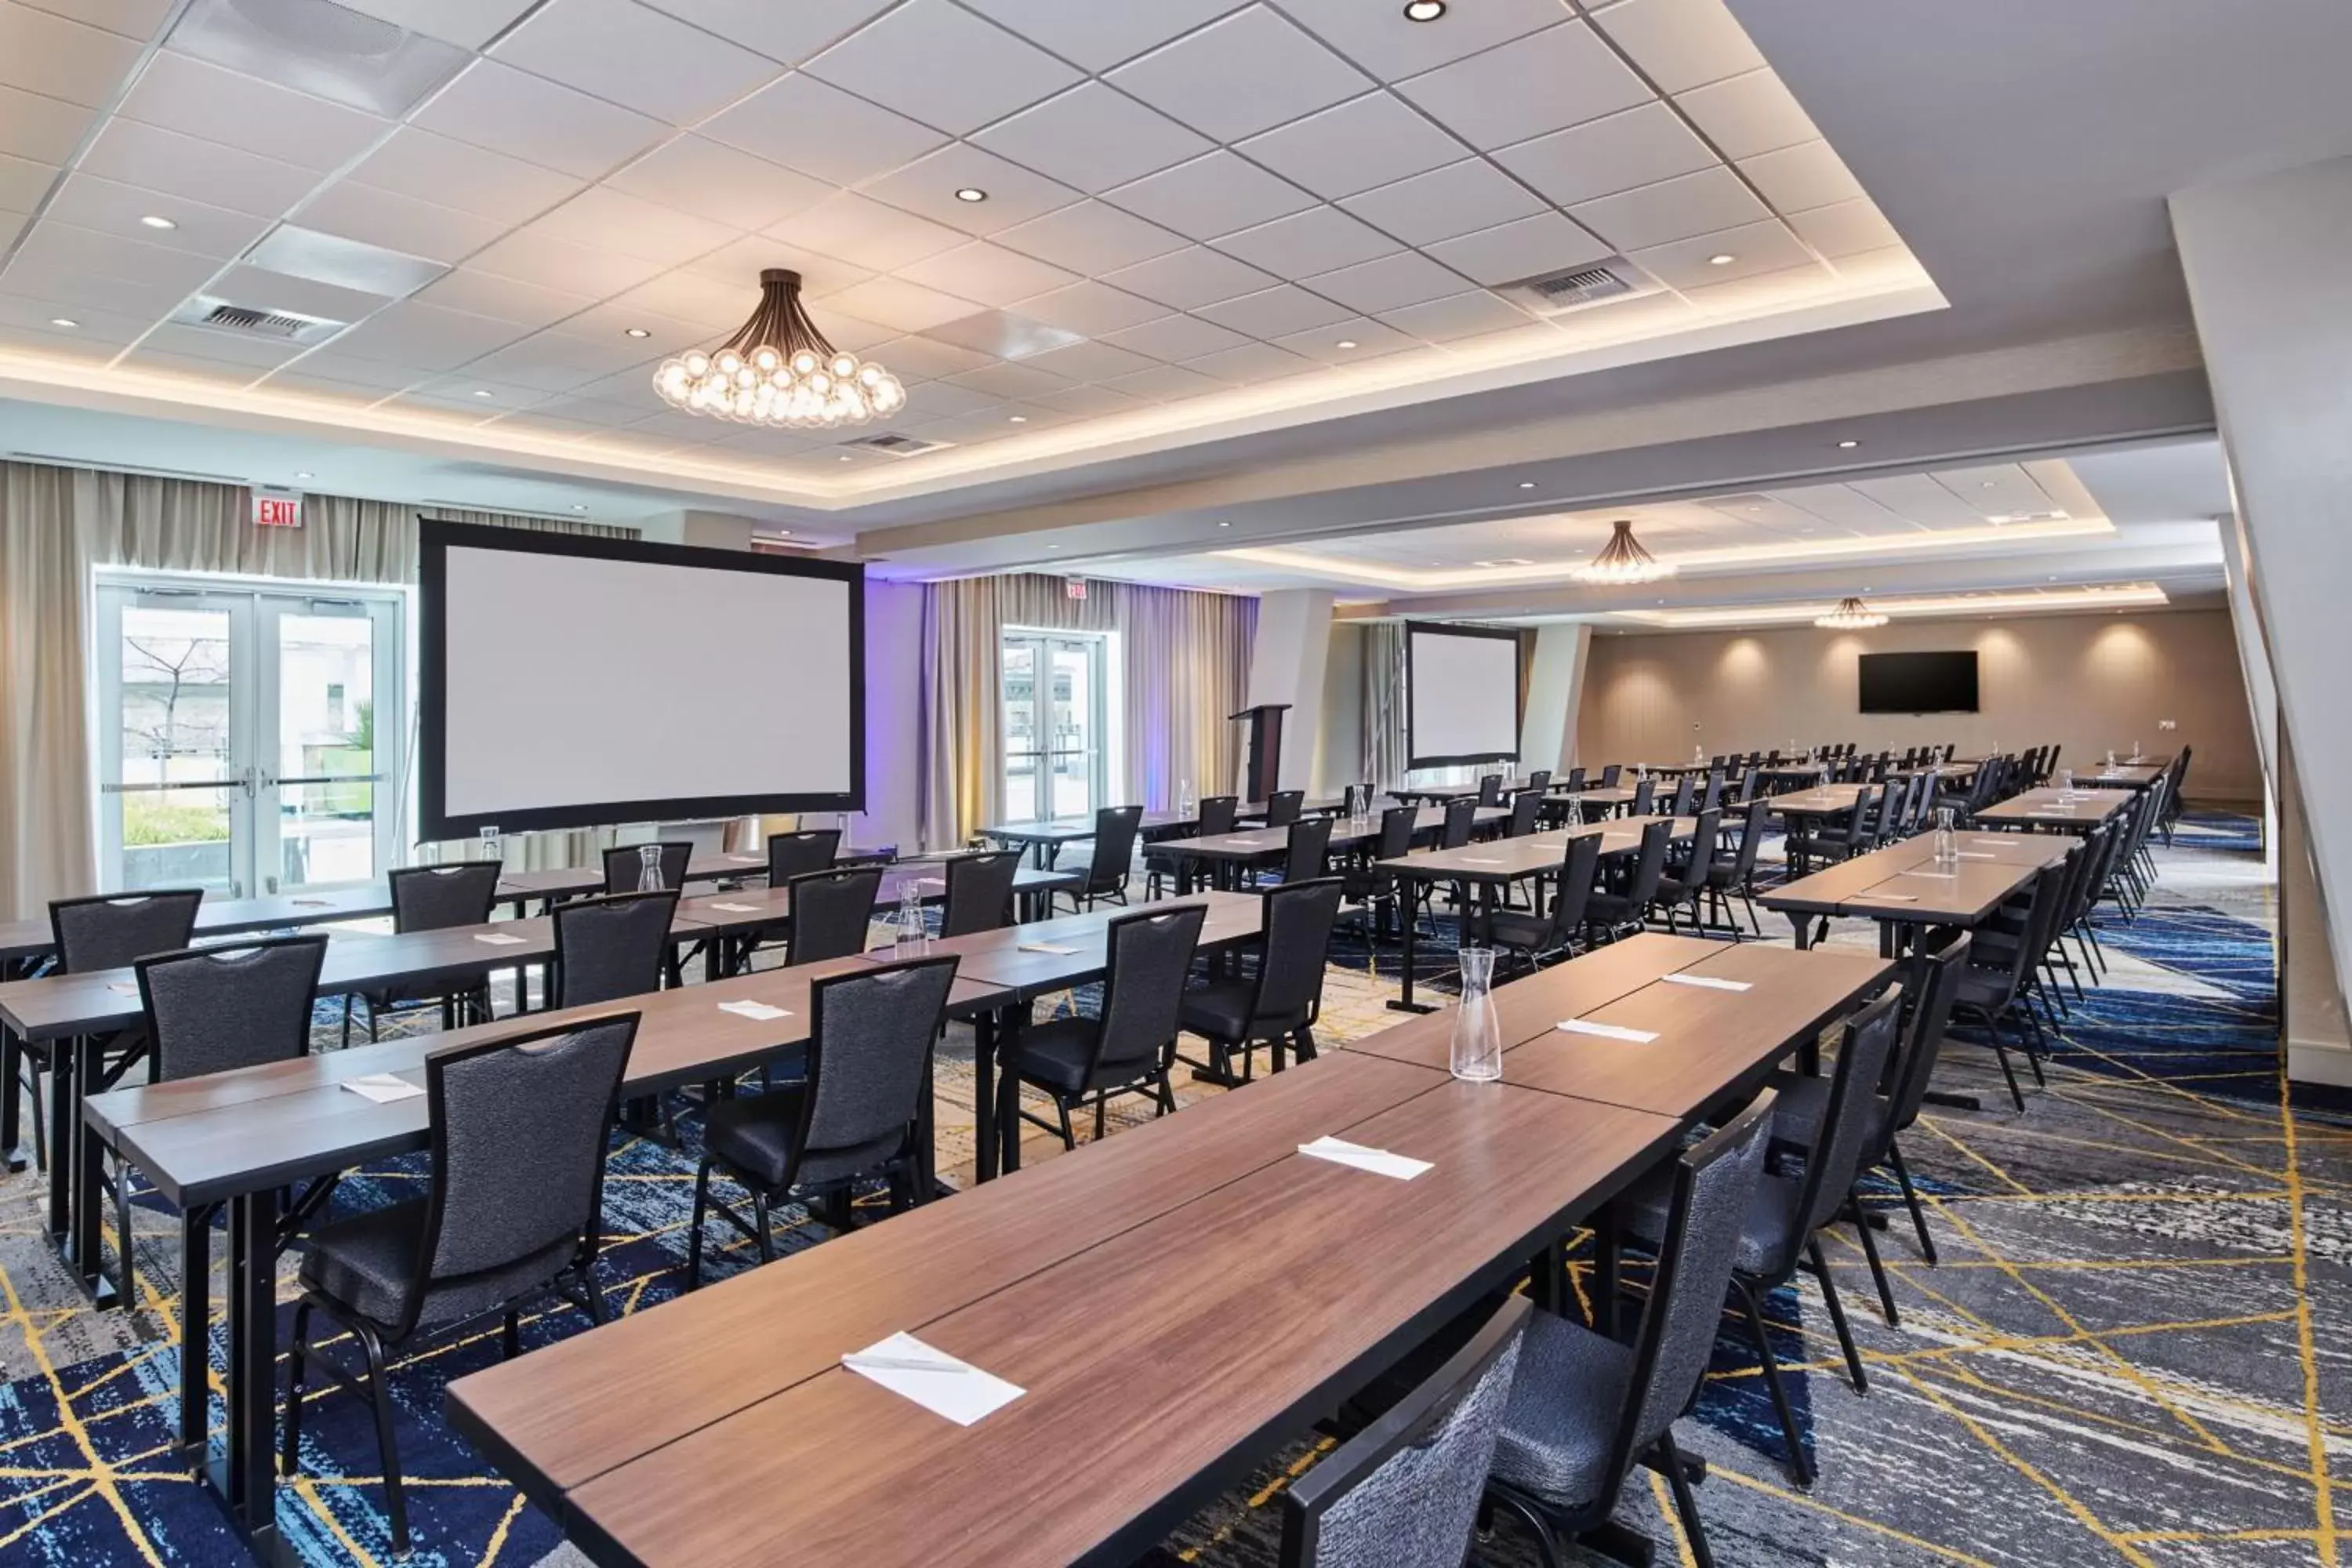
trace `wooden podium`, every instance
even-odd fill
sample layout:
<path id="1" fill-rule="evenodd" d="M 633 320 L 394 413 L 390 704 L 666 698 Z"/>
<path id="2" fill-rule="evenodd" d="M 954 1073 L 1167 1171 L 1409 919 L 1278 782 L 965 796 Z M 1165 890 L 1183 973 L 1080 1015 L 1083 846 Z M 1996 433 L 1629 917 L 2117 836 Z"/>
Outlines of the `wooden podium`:
<path id="1" fill-rule="evenodd" d="M 1269 800 L 1278 786 L 1283 715 L 1293 705 L 1283 703 L 1271 703 L 1253 707 L 1229 716 L 1231 720 L 1249 722 L 1245 769 L 1242 792 L 1244 802 L 1262 803 Z"/>

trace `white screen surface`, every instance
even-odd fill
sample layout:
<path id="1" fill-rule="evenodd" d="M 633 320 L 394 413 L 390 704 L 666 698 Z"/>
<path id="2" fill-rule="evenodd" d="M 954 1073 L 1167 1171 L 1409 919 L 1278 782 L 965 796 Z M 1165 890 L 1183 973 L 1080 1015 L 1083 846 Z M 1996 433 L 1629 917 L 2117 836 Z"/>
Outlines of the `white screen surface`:
<path id="1" fill-rule="evenodd" d="M 443 816 L 493 822 L 533 813 L 618 805 L 753 796 L 846 795 L 856 784 L 852 605 L 861 584 L 836 579 L 520 550 L 469 548 L 447 547 L 441 597 L 443 692 L 440 742 Z M 627 821 L 632 816 L 591 816 L 581 820 Z"/>
<path id="2" fill-rule="evenodd" d="M 1409 765 L 1417 766 L 1514 758 L 1518 752 L 1517 713 L 1518 650 L 1516 639 L 1433 626 L 1409 626 Z"/>

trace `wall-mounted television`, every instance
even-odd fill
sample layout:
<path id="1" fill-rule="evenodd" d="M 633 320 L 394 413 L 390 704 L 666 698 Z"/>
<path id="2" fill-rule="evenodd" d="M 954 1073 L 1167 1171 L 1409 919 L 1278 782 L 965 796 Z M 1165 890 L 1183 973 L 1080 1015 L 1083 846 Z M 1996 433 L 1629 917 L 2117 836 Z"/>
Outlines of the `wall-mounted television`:
<path id="1" fill-rule="evenodd" d="M 1913 714 L 1978 711 L 1979 704 L 1978 657 L 1974 650 L 1864 654 L 1859 657 L 1860 711 L 1865 714 Z"/>

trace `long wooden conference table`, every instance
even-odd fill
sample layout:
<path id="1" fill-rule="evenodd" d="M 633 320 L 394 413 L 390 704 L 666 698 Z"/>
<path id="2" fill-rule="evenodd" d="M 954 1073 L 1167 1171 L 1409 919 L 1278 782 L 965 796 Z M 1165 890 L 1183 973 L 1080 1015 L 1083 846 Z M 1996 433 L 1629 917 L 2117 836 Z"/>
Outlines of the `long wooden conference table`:
<path id="1" fill-rule="evenodd" d="M 1796 947 L 1810 948 L 1830 917 L 1868 919 L 1880 923 L 1882 954 L 1894 958 L 1907 951 L 1910 934 L 1926 926 L 1977 927 L 2033 879 L 2044 867 L 2064 858 L 2066 846 L 2045 836 L 1963 832 L 1954 834 L 1959 860 L 1950 871 L 1939 871 L 1934 865 L 1934 834 L 1920 834 L 1759 893 L 1757 902 L 1792 920 Z"/>
<path id="2" fill-rule="evenodd" d="M 933 1568 L 941 1563 L 1127 1563 L 1484 1292 L 1499 1288 L 1674 1146 L 1692 1116 L 1752 1083 L 1885 981 L 1889 965 L 1869 957 L 1642 936 L 1499 989 L 1506 1073 L 1501 1084 L 1459 1083 L 1443 1067 L 1450 1018 L 1421 1019 L 1161 1120 L 459 1380 L 447 1391 L 451 1421 L 597 1563 L 614 1564 L 847 1563 L 874 1568 Z M 945 1421 L 841 1366 L 840 1358 L 900 1331 L 1020 1385 L 1022 1396 L 969 1427 Z M 1405 1183 L 1301 1155 L 1298 1146 L 1326 1133 L 1433 1163 Z M 1643 1045 L 1558 1032 L 1559 1019 L 1586 1016 L 1656 1032 Z M 1743 992 L 1678 984 L 1664 977 L 1685 971 L 1748 985 Z"/>
<path id="3" fill-rule="evenodd" d="M 2086 832 L 2115 816 L 2135 800 L 2137 792 L 2129 789 L 2076 790 L 2065 793 L 2054 788 L 2036 788 L 1985 807 L 1974 813 L 1974 822 L 2005 827 L 2042 828 L 2054 831 Z"/>

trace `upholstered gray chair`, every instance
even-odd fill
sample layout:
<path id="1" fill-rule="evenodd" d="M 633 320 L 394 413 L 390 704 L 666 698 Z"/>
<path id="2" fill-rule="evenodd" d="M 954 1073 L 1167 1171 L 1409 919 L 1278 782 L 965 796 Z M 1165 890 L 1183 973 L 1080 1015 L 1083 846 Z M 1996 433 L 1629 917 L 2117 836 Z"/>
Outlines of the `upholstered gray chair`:
<path id="1" fill-rule="evenodd" d="M 168 889 L 52 900 L 49 910 L 53 941 L 59 973 L 79 973 L 128 967 L 142 957 L 187 948 L 204 894 L 201 889 Z"/>
<path id="2" fill-rule="evenodd" d="M 1142 809 L 1139 805 L 1097 809 L 1088 860 L 1082 866 L 1067 868 L 1084 872 L 1083 885 L 1068 893 L 1074 908 L 1089 909 L 1105 899 L 1123 905 L 1139 837 Z"/>
<path id="3" fill-rule="evenodd" d="M 770 835 L 767 841 L 770 886 L 781 888 L 796 876 L 832 868 L 836 863 L 842 835 L 838 829 L 807 829 Z"/>
<path id="4" fill-rule="evenodd" d="M 387 879 L 396 933 L 452 929 L 487 923 L 490 920 L 503 868 L 499 861 L 487 860 L 394 869 Z M 444 1029 L 489 1018 L 492 1010 L 488 976 L 451 989 L 414 996 L 399 996 L 387 990 L 343 996 L 342 1040 L 349 1047 L 355 1001 L 366 1002 L 369 1039 L 378 1039 L 382 1015 L 437 1004 L 442 1009 Z"/>
<path id="5" fill-rule="evenodd" d="M 625 846 L 604 849 L 603 856 L 606 894 L 620 894 L 652 889 L 641 889 L 643 861 L 641 851 L 648 847 L 657 849 L 657 870 L 662 889 L 674 891 L 682 889 L 694 846 L 688 841 L 663 841 L 654 844 Z"/>
<path id="6" fill-rule="evenodd" d="M 1263 893 L 1262 945 L 1255 974 L 1194 987 L 1184 994 L 1180 1013 L 1182 1028 L 1210 1040 L 1211 1061 L 1194 1064 L 1218 1081 L 1233 1082 L 1232 1057 L 1238 1050 L 1243 1059 L 1242 1081 L 1252 1076 L 1255 1046 L 1269 1045 L 1275 1071 L 1284 1069 L 1286 1047 L 1304 1062 L 1316 1057 L 1313 1026 L 1318 1020 L 1328 945 L 1344 889 L 1340 879 L 1326 878 L 1268 888 Z"/>
<path id="7" fill-rule="evenodd" d="M 804 874 L 789 882 L 792 921 L 788 960 L 796 965 L 856 955 L 866 949 L 883 875 L 882 867 L 860 866 Z"/>
<path id="8" fill-rule="evenodd" d="M 553 912 L 554 951 L 551 1007 L 577 1007 L 646 994 L 661 989 L 664 963 L 678 898 L 675 891 L 586 899 L 558 906 Z"/>
<path id="9" fill-rule="evenodd" d="M 1601 841 L 1598 834 L 1583 834 L 1569 840 L 1548 913 L 1538 914 L 1498 908 L 1487 916 L 1489 938 L 1497 948 L 1522 955 L 1530 968 L 1540 967 L 1549 956 L 1553 962 L 1571 955 L 1583 929 L 1595 884 Z"/>
<path id="10" fill-rule="evenodd" d="M 940 935 L 951 937 L 1000 929 L 1013 922 L 1013 887 L 1024 858 L 1022 850 L 1010 849 L 960 856 L 947 862 L 945 896 Z"/>
<path id="11" fill-rule="evenodd" d="M 1629 930 L 1637 931 L 1647 920 L 1660 885 L 1674 826 L 1669 818 L 1656 817 L 1645 822 L 1635 855 L 1634 863 L 1622 891 L 1594 892 L 1585 911 L 1587 923 L 1612 941 Z"/>

